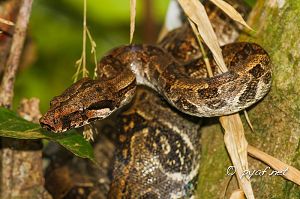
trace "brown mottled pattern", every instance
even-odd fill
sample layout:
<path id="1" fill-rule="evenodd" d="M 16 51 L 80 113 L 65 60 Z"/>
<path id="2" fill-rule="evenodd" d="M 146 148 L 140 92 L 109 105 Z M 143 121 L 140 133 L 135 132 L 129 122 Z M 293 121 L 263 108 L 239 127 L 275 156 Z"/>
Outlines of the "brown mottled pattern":
<path id="1" fill-rule="evenodd" d="M 177 198 L 189 198 L 193 193 L 196 181 L 199 166 L 200 142 L 200 125 L 197 118 L 190 120 L 186 115 L 174 110 L 156 94 L 151 90 L 144 88 L 138 90 L 137 95 L 131 108 L 119 116 L 119 123 L 121 129 L 114 167 L 113 178 L 109 199 L 118 199 L 125 198 L 129 199 L 144 198 L 158 199 Z M 161 116 L 158 119 L 157 115 Z"/>
<path id="2" fill-rule="evenodd" d="M 201 56 L 199 49 L 199 46 L 192 30 L 188 24 L 186 24 L 188 23 L 184 24 L 182 28 L 173 30 L 160 42 L 160 46 L 162 47 L 172 54 L 173 57 L 178 61 L 184 64 L 196 58 Z M 188 53 L 185 52 L 190 52 Z"/>
<path id="3" fill-rule="evenodd" d="M 121 73 L 114 79 L 110 79 L 103 81 L 94 80 L 87 78 L 81 80 L 74 84 L 61 95 L 54 98 L 50 103 L 50 108 L 44 116 L 40 120 L 41 125 L 49 130 L 56 132 L 62 132 L 72 128 L 79 127 L 97 119 L 102 119 L 106 117 L 119 107 L 122 106 L 130 101 L 136 88 L 135 77 L 129 70 Z"/>
<path id="4" fill-rule="evenodd" d="M 218 97 L 218 88 L 212 87 L 210 88 L 199 89 L 198 91 L 197 91 L 200 97 L 204 99 L 207 99 L 214 98 Z"/>
<path id="5" fill-rule="evenodd" d="M 210 107 L 208 108 L 215 109 L 219 109 L 227 105 L 227 102 L 225 100 L 217 99 L 218 100 L 211 101 L 211 102 L 208 106 Z"/>
<path id="6" fill-rule="evenodd" d="M 244 103 L 252 100 L 255 99 L 256 93 L 257 93 L 258 81 L 254 81 L 256 80 L 252 81 L 247 85 L 247 86 L 245 90 L 239 98 L 239 102 L 242 103 Z"/>

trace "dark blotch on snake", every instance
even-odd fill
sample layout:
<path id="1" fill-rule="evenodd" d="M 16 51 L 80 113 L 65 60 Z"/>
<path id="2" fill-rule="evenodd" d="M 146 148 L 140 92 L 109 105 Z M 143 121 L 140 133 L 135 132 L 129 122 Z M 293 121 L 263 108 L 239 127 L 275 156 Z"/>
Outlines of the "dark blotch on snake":
<path id="1" fill-rule="evenodd" d="M 149 192 L 139 197 L 138 199 L 159 199 L 158 195 L 155 193 L 149 193 Z"/>
<path id="2" fill-rule="evenodd" d="M 219 109 L 225 106 L 226 105 L 227 105 L 226 101 L 224 100 L 213 100 L 209 105 L 208 103 L 208 107 L 212 109 Z"/>
<path id="3" fill-rule="evenodd" d="M 179 172 L 183 174 L 189 174 L 192 168 L 188 165 L 191 165 L 193 161 L 194 153 L 187 145 L 180 135 L 177 134 L 167 127 L 162 127 L 162 125 L 155 128 L 148 127 L 149 132 L 156 132 L 151 134 L 151 136 L 147 136 L 147 141 L 145 144 L 148 149 L 153 154 L 160 154 L 159 156 L 160 162 L 166 172 L 174 173 Z M 166 153 L 166 149 L 168 149 L 168 153 Z"/>
<path id="4" fill-rule="evenodd" d="M 256 91 L 258 86 L 258 82 L 257 81 L 253 81 L 248 84 L 250 85 L 248 85 L 243 93 L 239 98 L 239 102 L 242 103 L 247 102 L 255 98 L 256 94 Z"/>
<path id="5" fill-rule="evenodd" d="M 218 96 L 218 88 L 213 87 L 211 88 L 199 89 L 198 92 L 199 96 L 203 99 L 209 99 L 214 98 Z"/>
<path id="6" fill-rule="evenodd" d="M 256 78 L 257 78 L 261 77 L 264 73 L 264 69 L 262 68 L 261 64 L 256 64 L 256 66 L 254 66 L 250 71 L 249 69 L 249 73 L 255 77 Z"/>
<path id="7" fill-rule="evenodd" d="M 180 108 L 184 110 L 186 110 L 192 113 L 197 111 L 197 107 L 189 102 L 187 100 L 183 98 L 179 98 L 176 102 L 175 100 L 175 105 Z"/>
<path id="8" fill-rule="evenodd" d="M 79 112 L 74 112 L 69 115 L 64 116 L 61 118 L 62 128 L 63 129 L 69 129 L 71 124 L 71 122 L 76 120 L 78 116 L 77 117 L 78 113 Z"/>
<path id="9" fill-rule="evenodd" d="M 90 105 L 87 109 L 90 110 L 98 110 L 106 108 L 109 108 L 111 111 L 114 107 L 114 102 L 111 100 L 104 100 L 97 102 Z"/>
<path id="10" fill-rule="evenodd" d="M 139 97 L 139 101 L 143 101 L 146 97 L 147 93 L 143 92 Z"/>
<path id="11" fill-rule="evenodd" d="M 271 80 L 271 73 L 269 72 L 265 74 L 263 78 L 263 82 L 266 84 L 268 84 Z"/>

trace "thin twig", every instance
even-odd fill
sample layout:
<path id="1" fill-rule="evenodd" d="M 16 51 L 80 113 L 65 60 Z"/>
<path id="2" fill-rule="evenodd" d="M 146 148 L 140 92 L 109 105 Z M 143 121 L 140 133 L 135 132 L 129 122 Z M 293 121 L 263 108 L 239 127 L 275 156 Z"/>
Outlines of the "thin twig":
<path id="1" fill-rule="evenodd" d="M 95 67 L 94 72 L 94 78 L 98 77 L 97 76 L 97 59 L 96 46 L 96 42 L 94 41 L 92 36 L 88 28 L 87 29 L 87 34 L 90 42 L 91 48 L 91 54 L 93 55 Z"/>
<path id="2" fill-rule="evenodd" d="M 83 72 L 86 67 L 86 33 L 87 35 L 86 31 L 87 27 L 86 16 L 87 7 L 86 9 L 87 5 L 85 4 L 87 4 L 87 0 L 84 0 L 84 7 L 83 22 L 83 47 L 82 56 L 82 60 Z M 87 74 L 83 73 L 83 77 L 87 76 L 85 75 Z"/>
<path id="3" fill-rule="evenodd" d="M 199 33 L 197 30 L 196 26 L 189 18 L 189 22 L 191 26 L 193 31 L 196 36 L 198 43 L 199 44 L 203 59 L 205 63 L 207 71 L 209 77 L 213 77 L 213 74 L 211 66 L 209 60 L 207 56 L 207 54 L 202 43 L 200 34 Z"/>
<path id="4" fill-rule="evenodd" d="M 23 0 L 22 2 L 20 11 L 16 21 L 15 29 L 14 34 L 12 39 L 12 43 L 9 55 L 6 63 L 6 67 L 4 73 L 0 88 L 0 105 L 6 107 L 11 107 L 14 91 L 14 85 L 16 74 L 19 64 L 22 50 L 23 50 L 24 43 L 26 36 L 27 29 L 31 11 L 32 4 L 33 0 Z"/>
<path id="5" fill-rule="evenodd" d="M 254 129 L 248 114 L 246 110 L 244 110 L 244 114 L 247 122 L 252 132 L 254 132 Z"/>
<path id="6" fill-rule="evenodd" d="M 86 67 L 86 37 L 88 29 L 87 28 L 87 0 L 84 0 L 83 3 L 84 4 L 83 7 L 84 7 L 83 12 L 83 32 L 82 49 L 82 53 L 80 59 L 76 61 L 76 68 L 77 68 L 76 72 L 73 77 L 75 83 L 78 79 L 81 72 L 82 73 L 82 77 L 87 77 L 88 75 L 88 71 Z"/>
<path id="7" fill-rule="evenodd" d="M 193 21 L 197 26 L 198 31 L 201 36 L 201 37 L 208 47 L 212 53 L 216 62 L 218 66 L 222 72 L 227 72 L 228 70 L 226 66 L 223 58 L 222 51 L 220 47 L 215 33 L 210 22 L 205 9 L 203 5 L 197 0 L 191 0 L 187 1 L 183 0 L 178 0 L 179 3 L 183 9 L 186 14 L 188 15 L 189 19 Z"/>

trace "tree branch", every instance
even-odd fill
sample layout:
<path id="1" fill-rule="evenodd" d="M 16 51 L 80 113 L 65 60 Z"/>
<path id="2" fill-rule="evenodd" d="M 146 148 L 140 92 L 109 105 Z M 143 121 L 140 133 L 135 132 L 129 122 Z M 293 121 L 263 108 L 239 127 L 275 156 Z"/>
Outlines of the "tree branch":
<path id="1" fill-rule="evenodd" d="M 4 73 L 0 88 L 0 105 L 6 107 L 11 107 L 14 91 L 14 85 L 16 73 L 18 69 L 21 54 L 26 36 L 26 33 L 29 20 L 31 11 L 32 4 L 33 0 L 23 0 L 21 6 L 19 14 L 17 19 L 14 33 L 12 41 L 12 44 Z"/>

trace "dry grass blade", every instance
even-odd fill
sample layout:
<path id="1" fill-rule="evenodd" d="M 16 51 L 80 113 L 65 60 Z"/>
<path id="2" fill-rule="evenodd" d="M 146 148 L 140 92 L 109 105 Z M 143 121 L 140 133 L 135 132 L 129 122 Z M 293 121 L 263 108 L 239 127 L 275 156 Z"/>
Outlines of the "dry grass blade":
<path id="1" fill-rule="evenodd" d="M 205 9 L 203 5 L 197 0 L 188 0 L 190 1 L 182 0 L 178 0 L 179 3 L 187 15 L 197 26 L 199 32 L 203 40 L 213 54 L 215 60 L 219 67 L 222 72 L 226 72 L 227 70 L 222 54 L 221 48 L 220 47 L 215 33 L 210 22 Z"/>
<path id="2" fill-rule="evenodd" d="M 254 132 L 254 129 L 248 114 L 246 110 L 244 110 L 244 112 L 245 118 L 252 132 Z"/>
<path id="3" fill-rule="evenodd" d="M 6 24 L 7 25 L 14 26 L 15 24 L 11 21 L 1 18 L 0 19 L 0 23 Z"/>
<path id="4" fill-rule="evenodd" d="M 78 79 L 81 72 L 83 77 L 87 77 L 88 75 L 88 71 L 86 67 L 86 44 L 87 26 L 87 0 L 84 0 L 83 3 L 83 35 L 82 46 L 83 44 L 82 53 L 80 59 L 76 61 L 75 65 L 76 69 L 76 73 L 73 75 L 73 79 L 75 83 Z"/>
<path id="5" fill-rule="evenodd" d="M 288 168 L 287 172 L 283 175 L 281 176 L 283 177 L 299 185 L 300 185 L 300 171 L 293 167 L 289 165 L 284 163 L 277 159 L 263 152 L 252 146 L 248 145 L 248 151 L 249 155 L 264 162 L 277 171 L 283 171 L 287 169 Z"/>
<path id="6" fill-rule="evenodd" d="M 135 25 L 136 9 L 136 0 L 130 0 L 130 43 L 132 43 L 134 33 L 135 29 Z"/>
<path id="7" fill-rule="evenodd" d="M 228 116 L 223 116 L 219 119 L 221 124 L 225 131 L 224 139 L 226 147 L 230 156 L 234 166 L 235 166 L 237 177 L 239 184 L 243 190 L 248 199 L 254 199 L 254 196 L 252 188 L 251 183 L 247 178 L 242 178 L 242 179 L 238 176 L 242 176 L 244 170 L 248 170 L 247 153 L 247 148 L 248 144 L 244 135 L 244 130 L 243 125 L 238 113 Z"/>
<path id="8" fill-rule="evenodd" d="M 200 36 L 198 32 L 195 24 L 190 20 L 189 21 L 189 22 L 195 35 L 196 35 L 197 40 L 200 47 L 201 52 L 203 57 L 209 77 L 212 77 L 213 75 L 213 74 L 209 60 L 205 51 L 202 43 L 200 39 Z"/>
<path id="9" fill-rule="evenodd" d="M 157 42 L 158 44 L 161 40 L 162 42 L 162 40 L 168 33 L 169 32 L 165 25 L 161 28 L 161 29 L 158 36 Z"/>
<path id="10" fill-rule="evenodd" d="M 231 194 L 230 199 L 244 199 L 245 197 L 244 196 L 244 192 L 241 190 L 236 190 Z"/>
<path id="11" fill-rule="evenodd" d="M 224 139 L 226 146 L 237 172 L 237 176 L 241 176 L 244 170 L 248 169 L 247 152 L 247 142 L 244 135 L 244 131 L 242 123 L 238 113 L 233 115 L 220 117 L 220 121 L 225 131 Z M 224 72 L 228 71 L 223 59 L 222 53 L 217 39 L 203 5 L 197 0 L 192 0 L 188 1 L 182 0 L 177 0 L 189 18 L 194 30 L 194 22 L 197 27 L 198 31 L 201 37 L 213 54 L 217 64 L 219 65 L 221 71 Z M 237 177 L 240 186 L 243 190 L 248 199 L 254 199 L 254 196 L 252 188 L 251 183 L 247 178 L 241 178 Z M 195 35 L 198 36 L 198 34 Z"/>
<path id="12" fill-rule="evenodd" d="M 211 0 L 211 2 L 212 2 L 227 14 L 229 17 L 245 26 L 251 30 L 254 30 L 249 26 L 248 25 L 240 14 L 240 13 L 235 10 L 231 5 L 226 2 L 222 0 Z"/>
<path id="13" fill-rule="evenodd" d="M 93 38 L 88 28 L 87 29 L 87 34 L 90 42 L 91 48 L 91 54 L 93 55 L 95 67 L 94 70 L 94 78 L 98 77 L 97 76 L 97 58 L 96 47 L 97 47 L 96 43 Z"/>

